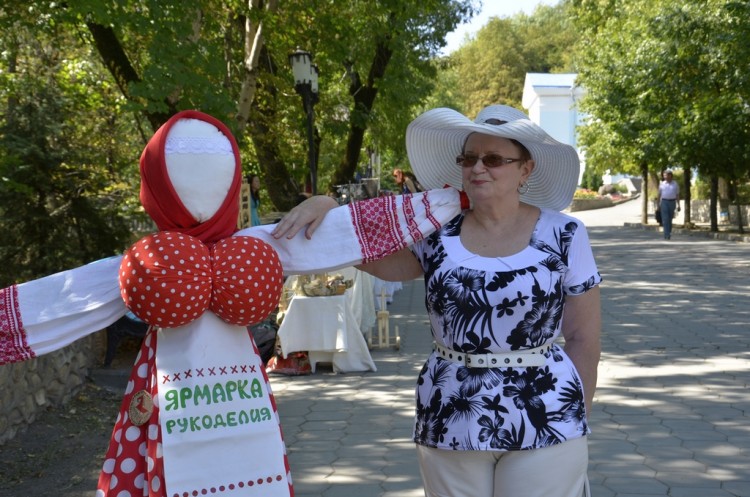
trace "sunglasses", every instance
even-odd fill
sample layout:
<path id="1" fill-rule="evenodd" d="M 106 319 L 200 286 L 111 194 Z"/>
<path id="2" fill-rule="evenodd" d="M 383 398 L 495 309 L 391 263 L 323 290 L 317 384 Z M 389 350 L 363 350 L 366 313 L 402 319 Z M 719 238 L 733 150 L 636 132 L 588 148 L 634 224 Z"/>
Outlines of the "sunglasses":
<path id="1" fill-rule="evenodd" d="M 456 157 L 456 164 L 464 168 L 469 168 L 474 166 L 480 159 L 486 168 L 493 168 L 498 167 L 516 162 L 525 162 L 525 159 L 519 158 L 508 158 L 495 154 L 487 154 L 481 157 L 474 154 L 463 154 Z"/>

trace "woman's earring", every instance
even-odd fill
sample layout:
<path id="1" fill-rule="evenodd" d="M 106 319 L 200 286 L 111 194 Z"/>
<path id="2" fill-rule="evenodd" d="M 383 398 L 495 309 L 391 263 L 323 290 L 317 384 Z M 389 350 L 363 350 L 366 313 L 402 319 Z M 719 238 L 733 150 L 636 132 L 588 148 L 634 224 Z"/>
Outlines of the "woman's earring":
<path id="1" fill-rule="evenodd" d="M 522 195 L 526 194 L 529 190 L 530 186 L 528 182 L 522 182 L 517 189 L 518 193 Z"/>

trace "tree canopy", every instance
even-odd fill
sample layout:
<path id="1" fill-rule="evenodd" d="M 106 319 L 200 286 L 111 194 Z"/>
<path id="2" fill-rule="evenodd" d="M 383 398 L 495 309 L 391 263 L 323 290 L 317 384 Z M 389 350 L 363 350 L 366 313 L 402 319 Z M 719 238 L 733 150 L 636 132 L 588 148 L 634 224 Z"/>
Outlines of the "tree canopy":
<path id="1" fill-rule="evenodd" d="M 308 178 L 306 122 L 301 100 L 294 90 L 288 55 L 299 47 L 311 52 L 320 71 L 319 100 L 315 107 L 315 152 L 319 159 L 319 191 L 352 181 L 376 150 L 387 170 L 406 166 L 403 131 L 414 116 L 427 108 L 446 105 L 471 116 L 488 104 L 503 103 L 520 108 L 525 75 L 530 72 L 576 72 L 587 93 L 582 106 L 590 119 L 578 137 L 587 154 L 587 168 L 653 175 L 666 165 L 678 165 L 711 178 L 722 176 L 736 183 L 748 180 L 750 120 L 750 74 L 750 3 L 743 0 L 562 0 L 557 6 L 538 6 L 533 14 L 494 19 L 450 56 L 438 55 L 448 33 L 479 10 L 478 0 L 371 1 L 333 2 L 326 0 L 198 0 L 192 3 L 173 0 L 76 0 L 65 2 L 7 0 L 0 8 L 0 231 L 0 259 L 7 264 L 0 285 L 35 277 L 116 253 L 133 239 L 136 224 L 146 218 L 138 202 L 138 157 L 150 135 L 175 112 L 194 107 L 228 124 L 240 144 L 245 174 L 260 173 L 267 195 L 265 209 L 285 210 L 294 205 Z"/>
<path id="2" fill-rule="evenodd" d="M 474 116 L 484 107 L 491 104 L 506 104 L 520 109 L 526 73 L 552 73 L 575 72 L 575 48 L 578 35 L 570 18 L 568 2 L 564 1 L 555 6 L 538 6 L 532 16 L 521 14 L 508 18 L 491 18 L 487 24 L 477 32 L 476 36 L 466 42 L 455 52 L 439 63 L 441 70 L 446 72 L 438 82 L 437 92 L 439 104 L 452 107 L 470 116 Z"/>
<path id="3" fill-rule="evenodd" d="M 245 172 L 260 172 L 271 203 L 279 210 L 291 208 L 307 180 L 305 122 L 286 57 L 299 46 L 312 52 L 321 74 L 316 124 L 322 183 L 336 184 L 353 180 L 365 148 L 396 151 L 389 155 L 403 154 L 403 131 L 418 104 L 430 93 L 436 71 L 431 61 L 444 43 L 445 35 L 477 8 L 472 0 L 428 0 L 416 3 L 385 0 L 342 3 L 319 0 L 250 0 L 149 1 L 77 0 L 65 3 L 9 0 L 0 7 L 0 45 L 4 48 L 0 61 L 3 155 L 0 159 L 0 229 L 7 233 L 15 226 L 17 235 L 0 240 L 2 259 L 27 270 L 22 273 L 6 272 L 4 282 L 18 281 L 115 253 L 131 240 L 132 220 L 138 216 L 137 159 L 151 133 L 177 111 L 194 107 L 227 122 L 241 146 Z M 10 209 L 18 201 L 38 210 Z M 41 222 L 55 220 L 57 230 Z"/>
<path id="4" fill-rule="evenodd" d="M 137 219 L 137 180 L 127 169 L 132 169 L 131 147 L 137 134 L 129 119 L 122 111 L 122 99 L 90 52 L 75 39 L 75 33 L 66 31 L 53 23 L 50 17 L 38 16 L 36 12 L 20 10 L 29 14 L 10 18 L 4 10 L 0 16 L 0 37 L 3 46 L 0 76 L 0 98 L 3 108 L 0 133 L 0 260 L 4 263 L 0 276 L 0 286 L 61 270 L 113 254 L 131 237 L 125 219 Z"/>
<path id="5" fill-rule="evenodd" d="M 750 109 L 747 90 L 748 75 L 741 68 L 748 66 L 748 30 L 750 26 L 750 3 L 730 0 L 676 2 L 672 0 L 649 0 L 593 2 L 576 1 L 579 23 L 589 50 L 578 52 L 583 56 L 578 81 L 588 92 L 580 107 L 589 114 L 589 123 L 581 131 L 581 141 L 586 151 L 588 162 L 594 167 L 653 174 L 668 166 L 681 166 L 688 172 L 695 167 L 704 175 L 747 179 L 750 165 Z"/>

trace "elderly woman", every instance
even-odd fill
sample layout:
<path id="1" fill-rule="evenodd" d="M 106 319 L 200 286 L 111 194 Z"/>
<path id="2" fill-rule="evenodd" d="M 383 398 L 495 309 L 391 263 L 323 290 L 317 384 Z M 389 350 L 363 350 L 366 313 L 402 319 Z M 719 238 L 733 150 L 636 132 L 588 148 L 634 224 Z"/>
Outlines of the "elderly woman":
<path id="1" fill-rule="evenodd" d="M 588 494 L 587 469 L 587 418 L 595 390 L 600 349 L 600 279 L 583 223 L 559 212 L 570 204 L 578 180 L 579 162 L 574 149 L 551 138 L 521 112 L 509 107 L 496 105 L 483 109 L 474 121 L 450 109 L 433 109 L 418 117 L 407 129 L 406 144 L 412 167 L 423 186 L 434 189 L 449 185 L 465 191 L 472 204 L 437 232 L 392 255 L 359 267 L 384 280 L 409 280 L 423 275 L 426 289 L 426 305 L 435 346 L 419 375 L 416 393 L 416 418 L 414 434 L 426 495 L 461 497 L 537 496 L 576 497 Z M 295 232 L 318 214 L 295 212 L 277 228 Z"/>

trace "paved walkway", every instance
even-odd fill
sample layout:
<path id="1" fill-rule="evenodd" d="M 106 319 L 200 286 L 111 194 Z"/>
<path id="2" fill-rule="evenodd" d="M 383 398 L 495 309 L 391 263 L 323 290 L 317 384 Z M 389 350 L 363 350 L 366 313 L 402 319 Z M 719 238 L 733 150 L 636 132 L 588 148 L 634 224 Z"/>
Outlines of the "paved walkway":
<path id="1" fill-rule="evenodd" d="M 692 237 L 675 233 L 667 243 L 654 231 L 622 227 L 625 222 L 639 222 L 637 201 L 612 208 L 575 213 L 587 223 L 604 284 L 602 288 L 604 325 L 600 379 L 591 420 L 593 433 L 590 439 L 590 476 L 593 497 L 750 497 L 750 248 L 750 244 Z M 424 290 L 420 280 L 405 283 L 391 307 L 391 326 L 399 326 L 402 344 L 400 350 L 382 349 L 371 352 L 379 370 L 375 373 L 335 374 L 320 368 L 313 376 L 272 378 L 290 456 L 297 497 L 415 497 L 423 495 L 411 434 L 414 381 L 431 344 L 423 306 Z"/>

